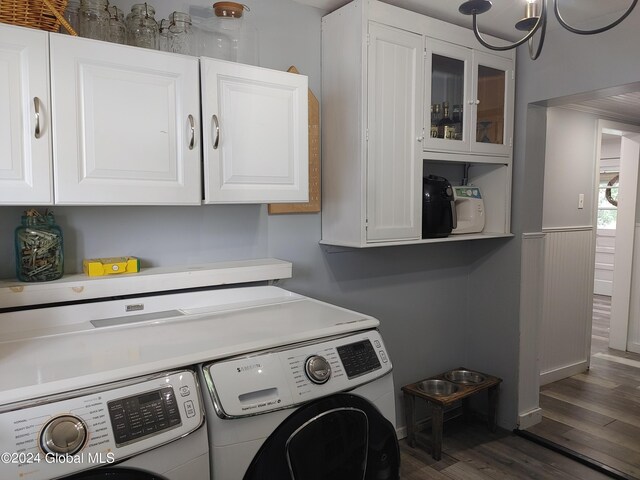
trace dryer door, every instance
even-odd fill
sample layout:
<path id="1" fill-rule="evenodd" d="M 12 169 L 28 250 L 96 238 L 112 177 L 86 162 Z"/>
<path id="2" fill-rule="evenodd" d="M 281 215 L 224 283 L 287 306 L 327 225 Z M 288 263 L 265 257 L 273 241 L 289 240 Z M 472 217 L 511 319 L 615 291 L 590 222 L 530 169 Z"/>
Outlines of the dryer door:
<path id="1" fill-rule="evenodd" d="M 271 480 L 399 480 L 399 448 L 394 427 L 371 403 L 361 397 L 350 394 L 336 394 L 310 403 L 296 410 L 269 436 L 253 460 L 243 480 L 255 480 L 267 478 Z"/>
<path id="2" fill-rule="evenodd" d="M 68 480 L 163 480 L 162 478 L 143 471 L 131 469 L 107 468 L 100 468 L 85 472 L 68 477 L 63 477 Z"/>

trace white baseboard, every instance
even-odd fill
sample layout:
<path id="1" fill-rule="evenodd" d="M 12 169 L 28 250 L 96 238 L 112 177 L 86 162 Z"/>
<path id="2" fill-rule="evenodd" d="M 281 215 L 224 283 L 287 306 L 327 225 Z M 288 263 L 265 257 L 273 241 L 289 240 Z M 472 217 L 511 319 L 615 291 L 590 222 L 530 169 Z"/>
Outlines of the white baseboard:
<path id="1" fill-rule="evenodd" d="M 542 409 L 538 407 L 526 412 L 519 414 L 517 423 L 518 429 L 523 430 L 528 428 L 541 422 L 542 418 Z"/>
<path id="2" fill-rule="evenodd" d="M 396 433 L 398 440 L 400 440 L 407 437 L 407 430 L 406 426 L 404 426 L 402 427 L 396 428 Z"/>
<path id="3" fill-rule="evenodd" d="M 577 363 L 558 368 L 544 372 L 540 374 L 540 384 L 541 386 L 587 371 L 588 367 L 588 363 L 586 360 Z"/>

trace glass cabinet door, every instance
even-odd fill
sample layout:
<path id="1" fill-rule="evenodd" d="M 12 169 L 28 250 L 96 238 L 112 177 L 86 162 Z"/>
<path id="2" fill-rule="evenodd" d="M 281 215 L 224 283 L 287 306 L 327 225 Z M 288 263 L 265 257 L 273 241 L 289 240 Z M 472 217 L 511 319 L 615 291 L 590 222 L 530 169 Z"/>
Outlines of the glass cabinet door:
<path id="1" fill-rule="evenodd" d="M 471 62 L 471 53 L 469 49 L 427 38 L 426 43 L 425 107 L 425 149 L 468 151 L 470 139 L 468 112 L 466 107 L 469 94 L 469 78 Z"/>
<path id="2" fill-rule="evenodd" d="M 474 130 L 472 134 L 471 150 L 482 153 L 503 154 L 508 154 L 511 146 L 511 137 L 506 133 L 511 131 L 509 126 L 512 121 L 513 114 L 507 106 L 513 90 L 512 63 L 506 59 L 493 55 L 478 52 L 474 52 L 474 66 L 473 64 L 475 87 L 473 103 L 475 104 L 473 119 Z"/>

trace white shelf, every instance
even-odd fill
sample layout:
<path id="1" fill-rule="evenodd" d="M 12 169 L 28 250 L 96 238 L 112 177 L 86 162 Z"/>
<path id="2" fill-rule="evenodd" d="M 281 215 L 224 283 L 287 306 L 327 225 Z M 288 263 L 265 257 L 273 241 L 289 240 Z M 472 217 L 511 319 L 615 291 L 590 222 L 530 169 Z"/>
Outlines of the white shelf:
<path id="1" fill-rule="evenodd" d="M 330 242 L 324 241 L 320 241 L 320 244 L 330 246 L 356 248 L 384 247 L 391 246 L 414 245 L 422 244 L 443 243 L 464 241 L 471 240 L 479 240 L 497 238 L 509 238 L 515 236 L 510 233 L 479 233 L 477 234 L 471 234 L 451 235 L 447 237 L 437 238 L 431 238 L 414 240 L 388 241 L 363 244 L 359 244 L 347 242 L 339 242 L 334 241 Z"/>
<path id="2" fill-rule="evenodd" d="M 143 269 L 138 273 L 93 277 L 89 277 L 84 274 L 72 274 L 55 281 L 36 283 L 28 283 L 15 280 L 0 280 L 0 309 L 61 302 L 68 302 L 125 295 L 240 283 L 265 281 L 292 277 L 292 263 L 276 259 L 268 258 L 177 267 L 155 267 Z"/>

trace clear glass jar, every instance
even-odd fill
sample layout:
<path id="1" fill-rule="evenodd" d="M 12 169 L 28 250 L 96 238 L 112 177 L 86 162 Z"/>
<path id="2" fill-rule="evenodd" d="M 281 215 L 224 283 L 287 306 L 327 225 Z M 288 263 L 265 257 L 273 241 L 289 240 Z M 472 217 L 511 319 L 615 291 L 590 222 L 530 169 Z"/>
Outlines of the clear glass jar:
<path id="1" fill-rule="evenodd" d="M 63 15 L 65 19 L 77 33 L 79 29 L 79 14 L 80 0 L 69 0 L 66 8 Z M 69 34 L 65 27 L 61 25 L 59 31 L 61 33 L 65 34 Z"/>
<path id="2" fill-rule="evenodd" d="M 63 237 L 61 229 L 55 222 L 53 214 L 49 213 L 33 215 L 31 211 L 22 217 L 22 223 L 15 231 L 16 275 L 20 281 L 28 282 L 49 281 L 61 278 L 64 270 L 63 261 Z"/>
<path id="3" fill-rule="evenodd" d="M 127 17 L 126 25 L 127 29 L 127 43 L 130 45 L 153 49 L 158 49 L 159 43 L 159 27 L 154 17 L 155 13 L 155 8 L 146 3 L 132 5 L 131 12 Z"/>
<path id="4" fill-rule="evenodd" d="M 169 44 L 171 52 L 192 55 L 194 51 L 193 38 L 192 23 L 190 15 L 180 12 L 173 12 L 169 18 L 170 22 L 169 33 Z"/>
<path id="5" fill-rule="evenodd" d="M 170 21 L 167 19 L 162 19 L 159 24 L 159 50 L 167 52 L 171 51 L 170 50 L 170 45 L 169 41 L 170 31 L 169 33 Z"/>
<path id="6" fill-rule="evenodd" d="M 215 16 L 200 25 L 196 37 L 196 55 L 205 56 L 254 65 L 258 65 L 258 41 L 257 30 L 247 21 L 245 13 L 250 10 L 247 6 L 233 2 L 217 2 L 213 6 Z"/>
<path id="7" fill-rule="evenodd" d="M 108 0 L 81 0 L 78 16 L 78 32 L 81 37 L 90 38 L 100 40 L 107 40 L 108 33 L 109 15 L 107 10 L 108 4 Z"/>
<path id="8" fill-rule="evenodd" d="M 108 40 L 111 42 L 121 44 L 126 44 L 126 28 L 124 20 L 124 14 L 121 9 L 114 5 L 110 5 L 108 8 L 109 15 L 108 36 Z"/>

